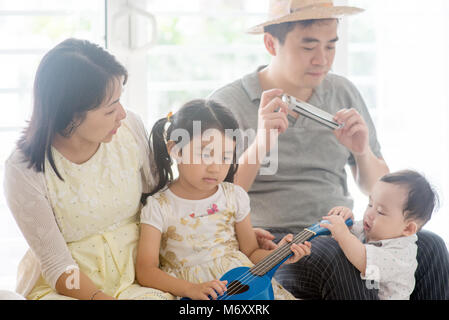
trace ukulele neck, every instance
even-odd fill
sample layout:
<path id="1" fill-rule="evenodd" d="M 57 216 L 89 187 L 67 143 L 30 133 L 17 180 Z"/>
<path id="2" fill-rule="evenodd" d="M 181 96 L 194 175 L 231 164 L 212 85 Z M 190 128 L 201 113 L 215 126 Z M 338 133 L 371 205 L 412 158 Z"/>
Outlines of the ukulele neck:
<path id="1" fill-rule="evenodd" d="M 251 273 L 258 276 L 263 276 L 277 267 L 293 253 L 290 249 L 292 243 L 298 244 L 303 243 L 313 237 L 316 236 L 316 232 L 312 231 L 308 229 L 306 229 L 296 235 L 291 243 L 287 243 L 281 246 L 276 249 L 266 257 L 250 269 Z"/>

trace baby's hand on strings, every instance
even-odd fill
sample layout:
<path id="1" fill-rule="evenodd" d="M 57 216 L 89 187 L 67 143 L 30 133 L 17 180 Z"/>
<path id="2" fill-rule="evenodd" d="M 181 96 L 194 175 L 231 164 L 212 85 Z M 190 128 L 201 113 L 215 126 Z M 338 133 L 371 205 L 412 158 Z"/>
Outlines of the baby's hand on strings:
<path id="1" fill-rule="evenodd" d="M 227 290 L 226 285 L 228 281 L 213 280 L 213 281 L 206 282 L 197 284 L 193 284 L 189 290 L 189 294 L 187 296 L 193 300 L 210 300 L 209 295 L 215 301 L 219 295 L 223 295 L 223 293 Z"/>
<path id="2" fill-rule="evenodd" d="M 303 244 L 300 244 L 292 243 L 290 248 L 294 255 L 285 261 L 286 264 L 290 264 L 294 263 L 298 261 L 303 257 L 307 255 L 310 255 L 311 249 L 311 243 L 307 241 Z M 293 241 L 293 236 L 292 234 L 288 234 L 280 241 L 278 245 L 279 247 L 287 243 L 289 243 Z"/>
<path id="3" fill-rule="evenodd" d="M 329 211 L 328 216 L 336 215 L 342 217 L 344 221 L 351 219 L 354 221 L 354 216 L 352 210 L 346 207 L 340 206 L 336 207 L 335 207 Z"/>
<path id="4" fill-rule="evenodd" d="M 346 235 L 350 232 L 348 227 L 345 223 L 345 220 L 343 220 L 342 216 L 338 215 L 332 215 L 324 217 L 323 216 L 323 220 L 325 220 L 329 222 L 330 223 L 324 223 L 320 224 L 320 227 L 327 229 L 331 232 L 333 238 L 338 242 Z"/>

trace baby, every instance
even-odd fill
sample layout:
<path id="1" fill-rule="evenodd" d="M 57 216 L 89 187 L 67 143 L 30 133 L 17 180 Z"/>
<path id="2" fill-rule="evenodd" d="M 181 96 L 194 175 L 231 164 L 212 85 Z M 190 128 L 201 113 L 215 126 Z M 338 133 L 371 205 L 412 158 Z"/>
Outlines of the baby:
<path id="1" fill-rule="evenodd" d="M 369 203 L 362 221 L 355 222 L 351 230 L 344 223 L 348 218 L 355 219 L 350 209 L 343 207 L 337 207 L 332 209 L 324 220 L 328 220 L 329 224 L 320 224 L 324 228 L 329 229 L 333 237 L 339 244 L 347 258 L 361 273 L 362 279 L 367 280 L 367 284 L 379 290 L 379 298 L 385 300 L 408 300 L 415 286 L 414 274 L 417 267 L 416 257 L 417 253 L 417 233 L 430 219 L 438 200 L 436 194 L 426 179 L 417 172 L 407 170 L 386 175 L 376 183 L 369 198 Z"/>

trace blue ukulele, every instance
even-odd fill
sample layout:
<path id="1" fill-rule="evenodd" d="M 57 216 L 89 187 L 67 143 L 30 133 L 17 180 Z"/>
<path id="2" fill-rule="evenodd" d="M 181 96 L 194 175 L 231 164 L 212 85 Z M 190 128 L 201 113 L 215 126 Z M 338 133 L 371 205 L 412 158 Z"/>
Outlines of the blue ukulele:
<path id="1" fill-rule="evenodd" d="M 269 255 L 252 267 L 238 267 L 230 270 L 221 277 L 221 281 L 228 280 L 227 290 L 223 295 L 218 296 L 217 300 L 274 300 L 274 295 L 271 280 L 276 271 L 287 259 L 293 255 L 290 249 L 291 243 L 286 243 L 276 249 Z M 330 223 L 324 220 L 319 223 L 305 229 L 294 237 L 292 243 L 303 243 L 318 236 L 326 235 L 330 235 L 330 230 L 320 227 L 320 224 Z M 353 221 L 349 219 L 345 221 L 348 227 L 353 225 Z M 187 297 L 181 300 L 189 300 Z"/>

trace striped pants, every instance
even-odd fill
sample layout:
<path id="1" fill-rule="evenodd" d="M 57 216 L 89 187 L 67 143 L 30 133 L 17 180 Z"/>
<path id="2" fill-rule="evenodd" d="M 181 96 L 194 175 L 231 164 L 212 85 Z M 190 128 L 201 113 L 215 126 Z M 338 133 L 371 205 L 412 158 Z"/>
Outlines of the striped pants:
<path id="1" fill-rule="evenodd" d="M 368 289 L 365 281 L 361 279 L 360 273 L 347 259 L 336 241 L 330 237 L 317 237 L 311 241 L 312 245 L 312 250 L 310 255 L 303 258 L 294 264 L 283 264 L 274 275 L 277 281 L 298 298 L 303 299 L 350 300 L 378 300 L 378 289 Z M 416 286 L 410 300 L 449 300 L 449 254 L 444 241 L 434 233 L 427 231 L 420 231 L 418 235 L 417 245 L 418 249 L 417 255 L 418 267 L 415 274 Z M 286 233 L 276 230 L 268 230 L 276 237 L 275 242 L 279 241 Z"/>

